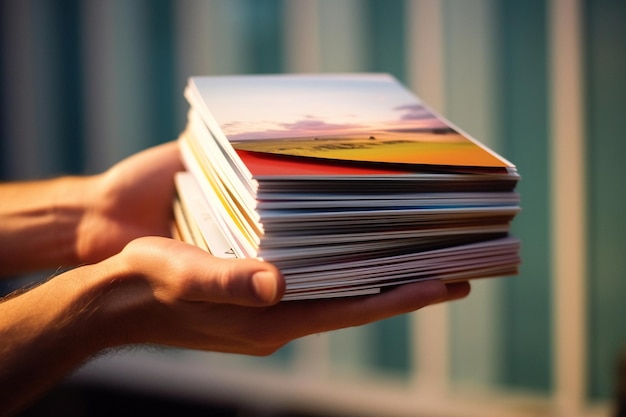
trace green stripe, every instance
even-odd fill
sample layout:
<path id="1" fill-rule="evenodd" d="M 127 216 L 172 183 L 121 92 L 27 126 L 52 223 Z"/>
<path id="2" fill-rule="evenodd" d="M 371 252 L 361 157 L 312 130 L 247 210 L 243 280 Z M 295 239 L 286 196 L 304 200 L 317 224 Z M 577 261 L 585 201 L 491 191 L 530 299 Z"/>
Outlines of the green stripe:
<path id="1" fill-rule="evenodd" d="M 523 263 L 520 276 L 505 280 L 502 302 L 504 317 L 501 333 L 504 351 L 502 381 L 504 386 L 546 392 L 550 390 L 552 383 L 551 349 L 552 323 L 550 243 L 551 239 L 549 219 L 550 212 L 549 163 L 547 56 L 546 0 L 530 0 L 522 2 L 499 0 L 500 26 L 499 47 L 500 75 L 500 112 L 496 115 L 501 121 L 501 137 L 504 142 L 503 151 L 517 166 L 522 178 L 517 191 L 521 192 L 522 212 L 514 222 L 513 233 L 521 238 Z"/>

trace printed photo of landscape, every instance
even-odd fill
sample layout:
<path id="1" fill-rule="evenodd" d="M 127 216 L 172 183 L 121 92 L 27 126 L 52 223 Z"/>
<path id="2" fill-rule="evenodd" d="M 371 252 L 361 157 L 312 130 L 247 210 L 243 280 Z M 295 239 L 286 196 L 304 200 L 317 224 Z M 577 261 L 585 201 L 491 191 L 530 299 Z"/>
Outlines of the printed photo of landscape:
<path id="1" fill-rule="evenodd" d="M 382 74 L 365 74 L 356 76 L 348 75 L 277 75 L 241 77 L 218 77 L 210 80 L 200 79 L 197 86 L 213 116 L 234 148 L 242 150 L 308 157 L 383 163 L 422 164 L 431 165 L 504 167 L 508 164 L 472 140 L 457 132 L 428 110 L 418 98 L 390 76 Z"/>

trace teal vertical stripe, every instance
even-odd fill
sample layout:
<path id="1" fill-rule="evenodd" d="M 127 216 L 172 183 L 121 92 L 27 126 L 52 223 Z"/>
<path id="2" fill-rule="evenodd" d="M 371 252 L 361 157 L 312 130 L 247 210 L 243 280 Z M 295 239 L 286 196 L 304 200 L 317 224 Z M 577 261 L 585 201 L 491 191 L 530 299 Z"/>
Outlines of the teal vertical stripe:
<path id="1" fill-rule="evenodd" d="M 415 348 L 412 344 L 408 329 L 409 323 L 409 315 L 402 315 L 368 325 L 369 355 L 372 367 L 384 373 L 390 373 L 408 378 L 411 372 L 410 356 L 410 349 Z"/>
<path id="2" fill-rule="evenodd" d="M 513 224 L 513 233 L 522 239 L 522 250 L 523 262 L 520 276 L 505 280 L 502 302 L 503 324 L 501 331 L 504 356 L 503 361 L 502 384 L 509 387 L 543 391 L 548 391 L 552 386 L 551 341 L 552 334 L 551 299 L 550 227 L 549 220 L 550 206 L 549 171 L 548 100 L 547 43 L 546 16 L 547 5 L 545 0 L 530 0 L 522 2 L 499 0 L 500 28 L 499 45 L 500 77 L 500 112 L 497 116 L 501 121 L 501 134 L 504 141 L 503 151 L 517 166 L 523 178 L 517 189 L 521 193 L 522 211 Z"/>
<path id="3" fill-rule="evenodd" d="M 154 144 L 174 140 L 182 130 L 184 126 L 176 119 L 177 111 L 176 107 L 179 103 L 179 98 L 182 92 L 175 89 L 177 85 L 175 77 L 174 22 L 174 0 L 150 0 L 145 7 L 145 11 L 148 15 L 146 27 L 150 41 L 148 55 L 150 64 L 146 75 L 149 79 L 148 93 L 151 97 L 146 101 L 150 108 L 150 136 Z"/>
<path id="4" fill-rule="evenodd" d="M 24 66 L 31 65 L 33 77 L 27 81 L 29 85 L 18 85 L 18 80 L 5 78 L 11 75 L 4 65 L 0 65 L 0 74 L 3 80 L 1 93 L 7 107 L 12 106 L 12 101 L 18 101 L 19 97 L 7 97 L 9 84 L 17 88 L 18 94 L 27 94 L 26 88 L 34 90 L 33 97 L 25 97 L 34 102 L 34 110 L 25 115 L 11 114 L 31 121 L 36 137 L 27 137 L 27 132 L 8 132 L 9 121 L 4 108 L 1 112 L 0 131 L 0 172 L 3 180 L 26 179 L 25 177 L 15 178 L 18 172 L 30 178 L 37 178 L 66 173 L 80 172 L 82 168 L 82 113 L 80 85 L 81 78 L 78 27 L 78 4 L 76 0 L 39 2 L 32 1 L 22 10 L 15 0 L 2 3 L 2 19 L 8 21 L 32 22 L 33 34 L 24 39 L 17 33 L 10 33 L 11 25 L 2 28 L 0 41 L 2 59 L 10 59 L 7 55 L 11 49 L 21 51 L 20 59 L 25 60 Z M 32 151 L 22 157 L 28 160 L 27 167 L 15 166 L 18 155 L 12 155 L 25 143 L 33 143 Z M 19 16 L 20 13 L 29 13 L 25 16 Z"/>
<path id="5" fill-rule="evenodd" d="M 367 57 L 367 71 L 390 73 L 403 82 L 407 83 L 406 74 L 406 18 L 407 8 L 404 0 L 367 0 L 365 4 L 364 19 L 362 23 L 366 28 L 362 31 L 367 34 L 365 41 Z"/>
<path id="6" fill-rule="evenodd" d="M 626 348 L 626 220 L 624 213 L 626 206 L 626 187 L 624 183 L 624 159 L 626 155 L 626 34 L 626 2 L 619 0 L 587 0 L 584 5 L 584 24 L 586 59 L 586 90 L 588 190 L 588 246 L 589 254 L 588 273 L 589 279 L 588 294 L 588 367 L 589 379 L 588 394 L 593 399 L 608 398 L 614 396 L 617 355 Z"/>
<path id="7" fill-rule="evenodd" d="M 52 84 L 45 87 L 53 91 L 52 102 L 46 103 L 56 120 L 54 138 L 48 145 L 56 150 L 50 154 L 59 156 L 50 162 L 54 165 L 54 173 L 79 174 L 84 170 L 83 146 L 84 134 L 84 113 L 81 42 L 80 33 L 80 0 L 55 0 L 36 4 L 45 9 L 38 9 L 37 18 L 40 22 L 36 27 L 45 27 L 47 22 L 51 30 L 48 34 L 51 50 L 45 52 L 50 55 L 45 57 L 45 63 L 41 62 L 41 67 L 53 72 L 55 78 L 44 80 Z"/>
<path id="8" fill-rule="evenodd" d="M 406 83 L 406 12 L 406 5 L 404 0 L 367 0 L 364 5 L 364 18 L 361 24 L 365 26 L 362 32 L 366 34 L 366 38 L 362 40 L 365 44 L 367 71 L 391 73 L 402 82 Z M 409 349 L 411 345 L 409 333 L 409 317 L 405 315 L 371 324 L 367 327 L 370 344 L 370 350 L 371 365 L 374 369 L 408 376 L 411 369 L 409 361 Z"/>
<path id="9" fill-rule="evenodd" d="M 283 37 L 285 33 L 282 2 L 278 0 L 246 0 L 242 10 L 245 16 L 245 25 L 241 28 L 245 33 L 247 51 L 249 58 L 249 66 L 246 70 L 253 73 L 279 73 L 284 70 Z"/>
<path id="10" fill-rule="evenodd" d="M 80 52 L 78 32 L 78 5 L 76 1 L 61 2 L 56 0 L 45 2 L 32 2 L 33 38 L 33 45 L 25 45 L 31 51 L 35 68 L 33 83 L 35 91 L 35 114 L 28 116 L 37 121 L 35 142 L 38 146 L 29 157 L 36 161 L 34 176 L 38 177 L 80 172 L 82 168 L 82 122 Z"/>

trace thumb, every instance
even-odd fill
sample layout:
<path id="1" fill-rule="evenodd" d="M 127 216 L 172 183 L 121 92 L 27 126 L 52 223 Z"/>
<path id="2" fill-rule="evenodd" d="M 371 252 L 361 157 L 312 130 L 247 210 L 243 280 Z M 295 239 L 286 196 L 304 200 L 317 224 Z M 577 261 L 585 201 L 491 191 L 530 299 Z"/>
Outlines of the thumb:
<path id="1" fill-rule="evenodd" d="M 189 254 L 194 258 L 186 260 L 185 268 L 192 267 L 194 271 L 187 276 L 183 298 L 189 301 L 200 301 L 251 306 L 260 306 L 276 304 L 283 296 L 286 284 L 281 273 L 274 265 L 255 259 L 224 259 L 215 257 L 196 247 L 189 247 Z"/>
<path id="2" fill-rule="evenodd" d="M 283 297 L 286 284 L 280 271 L 272 264 L 254 259 L 225 259 L 216 257 L 197 247 L 180 241 L 159 237 L 143 237 L 132 241 L 123 251 L 129 253 L 137 271 L 141 271 L 152 281 L 154 289 L 165 299 L 196 302 L 207 302 L 253 306 L 262 306 L 275 304 Z"/>
<path id="3" fill-rule="evenodd" d="M 214 275 L 206 282 L 205 293 L 213 302 L 255 306 L 276 304 L 282 297 L 285 290 L 285 280 L 277 268 L 268 263 L 252 259 L 225 260 L 214 258 L 220 266 L 214 269 Z"/>

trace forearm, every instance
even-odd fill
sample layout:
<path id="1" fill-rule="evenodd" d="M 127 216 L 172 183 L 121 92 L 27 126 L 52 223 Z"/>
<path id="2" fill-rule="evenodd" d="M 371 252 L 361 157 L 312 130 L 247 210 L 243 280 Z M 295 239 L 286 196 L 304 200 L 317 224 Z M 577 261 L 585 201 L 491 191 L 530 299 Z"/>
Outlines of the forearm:
<path id="1" fill-rule="evenodd" d="M 120 344 L 119 329 L 109 328 L 115 321 L 101 311 L 103 298 L 112 291 L 111 286 L 116 280 L 115 273 L 104 265 L 93 265 L 78 268 L 60 275 L 29 291 L 0 303 L 0 387 L 0 408 L 9 414 L 36 398 L 95 353 L 113 345 Z"/>
<path id="2" fill-rule="evenodd" d="M 127 158 L 101 174 L 84 177 L 65 177 L 44 181 L 0 184 L 0 276 L 42 269 L 54 269 L 98 262 L 116 254 L 129 242 L 141 236 L 170 236 L 172 216 L 171 201 L 175 192 L 173 179 L 176 172 L 182 169 L 177 143 L 173 142 L 149 149 Z"/>
<path id="3" fill-rule="evenodd" d="M 119 253 L 98 263 L 78 267 L 61 274 L 30 290 L 0 302 L 0 388 L 0 414 L 12 414 L 30 403 L 95 354 L 110 347 L 147 343 L 236 352 L 254 352 L 255 337 L 239 336 L 245 329 L 263 327 L 252 324 L 257 311 L 249 306 L 274 304 L 282 294 L 283 288 L 276 269 L 270 265 L 250 259 L 236 262 L 215 258 L 198 248 L 169 239 L 150 237 L 134 241 Z M 253 285 L 250 278 L 258 272 L 271 273 L 278 282 L 268 286 L 271 276 Z M 247 306 L 241 307 L 227 304 L 235 300 Z"/>
<path id="4" fill-rule="evenodd" d="M 76 238 L 81 220 L 85 214 L 87 197 L 90 192 L 90 177 L 63 177 L 51 180 L 0 184 L 0 276 L 42 269 L 72 266 L 78 262 L 76 252 Z"/>

